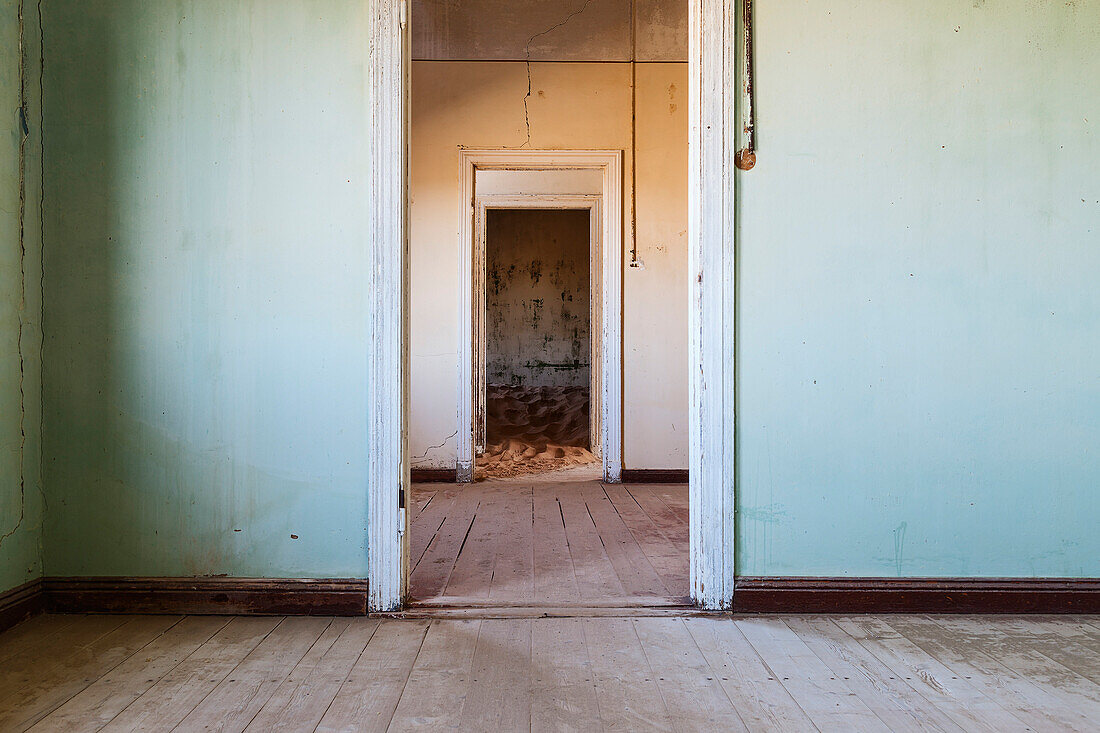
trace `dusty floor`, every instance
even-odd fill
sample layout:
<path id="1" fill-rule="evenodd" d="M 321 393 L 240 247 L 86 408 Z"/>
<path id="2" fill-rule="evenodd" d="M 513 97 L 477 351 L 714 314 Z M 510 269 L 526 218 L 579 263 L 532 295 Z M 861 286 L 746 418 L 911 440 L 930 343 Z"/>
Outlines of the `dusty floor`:
<path id="1" fill-rule="evenodd" d="M 370 618 L 44 615 L 0 634 L 0 731 L 65 731 L 333 730 L 596 731 L 827 731 L 1095 731 L 1100 717 L 1100 617 L 938 616 L 840 616 L 400 620 Z"/>
<path id="2" fill-rule="evenodd" d="M 599 467 L 582 467 L 547 474 L 465 484 L 418 484 L 413 486 L 410 544 L 410 594 L 414 600 L 452 605 L 475 604 L 547 605 L 568 604 L 627 606 L 684 604 L 688 595 L 688 490 L 686 485 L 604 485 L 599 480 Z"/>

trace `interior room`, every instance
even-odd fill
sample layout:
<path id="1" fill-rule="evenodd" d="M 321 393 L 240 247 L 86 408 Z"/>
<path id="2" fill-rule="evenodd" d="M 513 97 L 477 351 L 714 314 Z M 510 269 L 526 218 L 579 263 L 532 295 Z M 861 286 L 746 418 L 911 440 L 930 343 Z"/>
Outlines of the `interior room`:
<path id="1" fill-rule="evenodd" d="M 486 216 L 485 363 L 485 413 L 484 442 L 475 477 L 505 477 L 550 471 L 595 463 L 590 419 L 592 346 L 590 285 L 592 213 L 587 209 L 489 209 Z"/>
<path id="2" fill-rule="evenodd" d="M 476 32 L 469 21 L 481 9 L 435 9 L 413 19 L 410 100 L 410 456 L 414 513 L 410 525 L 410 598 L 415 606 L 562 604 L 681 607 L 688 603 L 687 458 L 687 30 L 684 13 L 639 13 L 609 3 L 581 21 L 533 38 Z M 615 175 L 580 166 L 576 155 L 535 163 L 531 156 L 617 150 Z M 606 177 L 621 179 L 619 195 L 605 195 Z M 460 310 L 449 319 L 444 304 L 458 301 Z M 492 150 L 492 160 L 478 158 L 478 150 Z M 603 231 L 614 229 L 615 247 Z"/>
<path id="3" fill-rule="evenodd" d="M 0 0 L 0 504 L 0 731 L 539 730 L 1095 730 L 1100 716 L 1100 230 L 1100 3 L 741 0 Z"/>

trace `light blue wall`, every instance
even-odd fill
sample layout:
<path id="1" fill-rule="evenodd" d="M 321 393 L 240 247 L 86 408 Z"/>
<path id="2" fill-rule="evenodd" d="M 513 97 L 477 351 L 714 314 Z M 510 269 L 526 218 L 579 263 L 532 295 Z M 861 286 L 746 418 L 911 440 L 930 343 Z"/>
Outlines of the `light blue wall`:
<path id="1" fill-rule="evenodd" d="M 23 55 L 25 62 L 21 62 L 19 4 L 16 0 L 0 0 L 0 113 L 4 122 L 0 128 L 0 593 L 42 576 L 42 488 L 40 480 L 41 418 L 40 384 L 41 368 L 41 260 L 39 206 L 40 181 L 37 28 L 35 7 L 25 8 Z M 24 88 L 28 129 L 25 143 L 19 112 Z M 25 192 L 21 227 L 21 188 Z M 21 66 L 26 79 L 21 85 Z"/>
<path id="2" fill-rule="evenodd" d="M 1100 575 L 1100 288 L 1100 53 L 1100 3 L 775 1 L 756 5 L 760 163 L 741 179 L 739 212 L 739 573 L 749 575 Z M 367 293 L 363 292 L 366 230 L 366 2 L 46 0 L 45 474 L 48 498 L 46 574 L 341 576 L 365 575 Z"/>
<path id="3" fill-rule="evenodd" d="M 365 292 L 368 183 L 366 59 L 368 3 L 339 0 L 175 0 L 46 0 L 46 85 L 45 474 L 49 500 L 46 540 L 46 575 L 204 575 L 322 577 L 365 576 L 366 535 L 366 343 L 369 293 Z"/>
<path id="4" fill-rule="evenodd" d="M 757 5 L 759 163 L 741 178 L 739 266 L 739 573 L 749 575 L 1100 576 L 1100 182 L 1100 2 L 875 2 L 778 0 Z"/>

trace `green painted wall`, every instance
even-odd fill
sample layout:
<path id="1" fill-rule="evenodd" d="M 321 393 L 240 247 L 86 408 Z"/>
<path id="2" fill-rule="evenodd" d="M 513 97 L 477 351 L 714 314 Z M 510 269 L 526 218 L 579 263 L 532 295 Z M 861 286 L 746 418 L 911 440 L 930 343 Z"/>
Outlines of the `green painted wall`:
<path id="1" fill-rule="evenodd" d="M 38 88 L 37 24 L 34 5 L 26 8 L 24 54 L 20 52 L 19 3 L 14 0 L 0 0 L 0 114 L 4 115 L 0 135 L 0 593 L 42 575 L 42 489 L 40 479 L 41 421 L 41 277 L 40 219 L 38 215 L 40 155 Z M 26 106 L 29 131 L 25 143 L 19 112 L 22 97 L 21 68 L 25 67 Z M 26 195 L 20 227 L 21 167 Z"/>
<path id="2" fill-rule="evenodd" d="M 752 575 L 1100 575 L 1100 287 L 1100 53 L 1100 5 L 1094 2 L 776 2 L 756 5 L 760 159 L 739 190 L 739 572 Z M 365 573 L 365 368 L 368 294 L 362 291 L 366 216 L 366 4 L 341 2 L 47 0 L 44 470 L 48 499 L 46 574 L 346 576 Z M 4 348 L 4 508 L 10 506 L 10 348 Z M 10 137 L 2 170 L 4 257 L 10 259 Z M 3 560 L 5 584 L 24 578 Z"/>
<path id="3" fill-rule="evenodd" d="M 196 575 L 337 577 L 365 575 L 367 294 L 364 290 L 368 187 L 366 59 L 369 3 L 338 0 L 176 0 L 47 0 L 45 14 L 46 83 L 45 474 L 49 505 L 46 535 L 46 575 Z"/>
<path id="4" fill-rule="evenodd" d="M 1100 3 L 1021 0 L 924 3 L 778 0 L 757 5 L 759 163 L 741 178 L 739 317 L 739 573 L 750 575 L 1100 576 L 1100 162 Z"/>

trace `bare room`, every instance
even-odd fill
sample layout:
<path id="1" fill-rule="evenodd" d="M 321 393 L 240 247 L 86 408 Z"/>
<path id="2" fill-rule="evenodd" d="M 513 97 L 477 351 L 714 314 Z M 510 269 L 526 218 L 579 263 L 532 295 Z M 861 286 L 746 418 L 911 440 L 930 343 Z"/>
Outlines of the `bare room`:
<path id="1" fill-rule="evenodd" d="M 1095 731 L 1100 717 L 1100 182 L 1100 3 L 747 0 L 0 0 L 0 482 L 0 731 L 816 731 Z"/>

